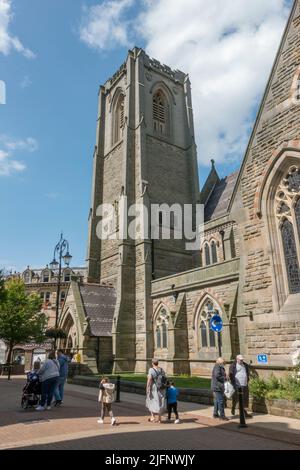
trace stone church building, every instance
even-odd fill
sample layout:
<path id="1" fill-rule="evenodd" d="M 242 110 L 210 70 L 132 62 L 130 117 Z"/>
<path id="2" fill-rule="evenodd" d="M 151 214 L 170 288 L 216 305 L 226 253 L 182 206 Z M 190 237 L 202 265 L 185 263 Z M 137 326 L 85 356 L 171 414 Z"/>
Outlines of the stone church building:
<path id="1" fill-rule="evenodd" d="M 158 357 L 169 374 L 209 374 L 218 353 L 217 335 L 209 328 L 210 317 L 217 311 L 223 319 L 222 354 L 228 362 L 239 352 L 260 369 L 282 370 L 291 364 L 290 355 L 296 340 L 300 340 L 300 43 L 300 1 L 296 0 L 293 7 L 263 98 L 240 170 L 222 179 L 218 175 L 214 162 L 206 182 L 200 192 L 192 106 L 191 86 L 188 75 L 163 65 L 138 48 L 129 51 L 127 60 L 110 80 L 100 87 L 96 144 L 93 159 L 92 199 L 89 219 L 88 266 L 87 282 L 83 284 L 74 279 L 71 283 L 61 317 L 60 326 L 76 330 L 77 348 L 82 350 L 83 361 L 91 371 L 104 370 L 145 372 L 153 356 Z M 117 205 L 125 194 L 129 205 L 141 203 L 149 209 L 154 204 L 205 204 L 205 233 L 199 249 L 193 252 L 185 250 L 185 240 L 100 240 L 97 235 L 97 225 L 100 220 L 98 208 L 103 202 Z M 258 354 L 267 354 L 268 365 L 258 366 Z M 118 224 L 110 229 L 119 231 Z"/>

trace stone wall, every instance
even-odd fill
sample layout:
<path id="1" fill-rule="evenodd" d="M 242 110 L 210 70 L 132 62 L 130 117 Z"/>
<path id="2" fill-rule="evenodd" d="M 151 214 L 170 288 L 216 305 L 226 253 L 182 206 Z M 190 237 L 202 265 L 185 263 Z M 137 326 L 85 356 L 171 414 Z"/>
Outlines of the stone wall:
<path id="1" fill-rule="evenodd" d="M 256 363 L 256 355 L 264 353 L 272 357 L 272 366 L 286 364 L 287 367 L 292 365 L 289 355 L 291 351 L 291 344 L 295 341 L 300 339 L 300 320 L 298 321 L 283 321 L 259 323 L 251 323 L 247 326 L 246 333 L 246 339 L 248 351 L 248 357 Z"/>

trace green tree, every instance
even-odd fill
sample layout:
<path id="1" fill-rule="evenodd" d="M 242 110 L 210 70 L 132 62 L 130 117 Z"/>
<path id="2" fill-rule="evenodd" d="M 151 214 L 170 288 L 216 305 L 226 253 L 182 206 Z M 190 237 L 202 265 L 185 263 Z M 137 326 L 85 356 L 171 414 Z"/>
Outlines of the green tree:
<path id="1" fill-rule="evenodd" d="M 40 297 L 36 294 L 27 294 L 25 290 L 25 284 L 20 279 L 15 280 L 10 280 L 5 284 L 4 289 L 5 293 L 4 298 L 0 303 L 0 338 L 8 343 L 8 353 L 7 362 L 10 364 L 13 347 L 18 344 L 31 341 L 40 342 L 44 341 L 47 322 L 46 316 L 40 312 L 42 304 Z"/>
<path id="2" fill-rule="evenodd" d="M 0 304 L 4 301 L 5 295 L 5 282 L 3 272 L 4 271 L 0 270 Z"/>

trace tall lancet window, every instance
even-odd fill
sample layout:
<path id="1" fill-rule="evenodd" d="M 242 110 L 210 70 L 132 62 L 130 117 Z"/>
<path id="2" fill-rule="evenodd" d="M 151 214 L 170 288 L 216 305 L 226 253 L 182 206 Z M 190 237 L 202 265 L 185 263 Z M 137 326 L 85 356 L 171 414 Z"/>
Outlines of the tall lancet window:
<path id="1" fill-rule="evenodd" d="M 279 229 L 281 233 L 282 249 L 286 271 L 287 281 L 290 294 L 300 293 L 300 210 L 300 166 L 293 165 L 289 169 L 280 183 L 275 197 L 276 205 L 276 214 L 279 224 Z"/>
<path id="2" fill-rule="evenodd" d="M 120 141 L 122 137 L 122 134 L 124 126 L 124 95 L 121 94 L 118 99 L 115 108 L 114 114 L 113 131 L 113 144 L 114 144 Z"/>
<path id="3" fill-rule="evenodd" d="M 217 253 L 217 247 L 215 242 L 213 241 L 211 244 L 211 251 L 212 259 L 212 263 L 215 264 L 218 262 Z"/>
<path id="4" fill-rule="evenodd" d="M 284 254 L 287 272 L 288 281 L 289 285 L 290 293 L 293 294 L 300 292 L 300 274 L 299 263 L 297 253 L 296 243 L 294 229 L 292 223 L 286 219 L 283 223 L 281 228 L 283 244 Z"/>
<path id="5" fill-rule="evenodd" d="M 204 248 L 205 260 L 205 265 L 207 266 L 211 265 L 210 249 L 208 243 L 206 243 Z"/>
<path id="6" fill-rule="evenodd" d="M 167 311 L 163 306 L 160 310 L 158 315 L 156 319 L 155 331 L 156 333 L 156 348 L 159 349 L 167 349 L 168 347 L 168 333 L 169 315 Z"/>
<path id="7" fill-rule="evenodd" d="M 154 131 L 159 134 L 163 135 L 167 135 L 168 131 L 168 124 L 169 118 L 168 103 L 166 98 L 164 94 L 160 89 L 153 95 L 153 113 Z"/>

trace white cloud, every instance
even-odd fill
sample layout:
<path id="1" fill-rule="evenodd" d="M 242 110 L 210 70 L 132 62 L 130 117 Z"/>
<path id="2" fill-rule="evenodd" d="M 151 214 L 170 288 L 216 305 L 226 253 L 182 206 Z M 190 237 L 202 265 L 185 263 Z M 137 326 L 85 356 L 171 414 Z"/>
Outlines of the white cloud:
<path id="1" fill-rule="evenodd" d="M 81 38 L 90 46 L 102 50 L 106 48 L 121 45 L 130 46 L 134 39 L 137 44 L 145 41 L 147 53 L 170 66 L 181 70 L 190 75 L 192 87 L 196 135 L 199 161 L 207 165 L 212 157 L 219 163 L 234 162 L 239 161 L 245 150 L 254 118 L 254 114 L 266 83 L 287 19 L 292 2 L 288 0 L 214 0 L 210 2 L 206 0 L 145 0 L 134 3 L 142 7 L 139 16 L 128 18 L 126 8 L 132 1 L 106 1 L 86 11 L 85 28 L 81 30 Z"/>
<path id="2" fill-rule="evenodd" d="M 19 151 L 28 152 L 35 152 L 38 148 L 38 144 L 36 140 L 30 137 L 23 140 L 13 140 L 4 135 L 0 135 L 0 176 L 10 176 L 13 174 L 22 172 L 26 169 L 26 165 L 22 162 L 15 159 L 14 154 Z"/>
<path id="3" fill-rule="evenodd" d="M 14 50 L 22 54 L 27 58 L 33 59 L 36 55 L 29 49 L 24 47 L 20 40 L 15 36 L 10 33 L 9 27 L 13 17 L 12 8 L 12 0 L 0 0 L 0 53 L 7 55 Z"/>
<path id="4" fill-rule="evenodd" d="M 11 158 L 11 154 L 10 152 L 6 152 L 0 149 L 0 176 L 9 176 L 13 174 L 13 173 L 20 172 L 24 171 L 26 167 L 22 162 L 15 160 Z"/>
<path id="5" fill-rule="evenodd" d="M 174 67 L 182 70 L 190 75 L 192 86 L 196 133 L 199 162 L 208 163 L 212 157 L 218 162 L 235 161 L 240 158 L 246 147 L 253 121 L 253 111 L 256 107 L 265 85 L 279 44 L 289 11 L 284 0 L 214 0 L 210 2 L 203 0 L 147 0 L 146 9 L 139 18 L 139 31 L 147 41 L 146 51 L 151 55 Z"/>
<path id="6" fill-rule="evenodd" d="M 4 135 L 0 135 L 0 143 L 2 143 L 6 149 L 10 150 L 11 151 L 22 150 L 30 152 L 35 152 L 38 148 L 38 143 L 34 138 L 30 137 L 27 138 L 23 140 L 13 140 L 8 137 Z"/>
<path id="7" fill-rule="evenodd" d="M 27 75 L 26 74 L 20 84 L 20 86 L 23 90 L 24 89 L 28 88 L 32 83 L 32 82 L 29 76 Z"/>
<path id="8" fill-rule="evenodd" d="M 126 46 L 129 42 L 128 35 L 128 29 L 129 23 L 124 16 L 129 8 L 134 4 L 135 0 L 104 0 L 99 4 L 89 7 L 84 7 L 84 13 L 80 30 L 80 39 L 90 47 L 100 50 L 110 49 L 118 45 Z"/>

